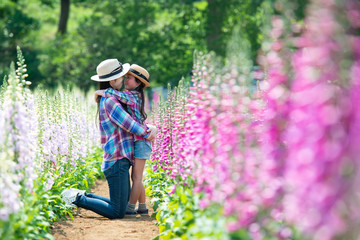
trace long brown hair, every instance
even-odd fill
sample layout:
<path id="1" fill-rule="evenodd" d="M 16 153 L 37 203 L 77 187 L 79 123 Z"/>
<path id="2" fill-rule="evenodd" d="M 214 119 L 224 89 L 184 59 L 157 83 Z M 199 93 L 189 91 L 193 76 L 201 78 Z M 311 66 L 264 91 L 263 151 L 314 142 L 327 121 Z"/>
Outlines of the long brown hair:
<path id="1" fill-rule="evenodd" d="M 112 88 L 110 84 L 110 81 L 105 81 L 107 82 L 99 82 L 99 86 L 98 90 L 104 90 L 108 88 Z M 97 107 L 96 120 L 97 125 L 99 120 L 100 114 L 100 103 L 101 97 L 98 97 L 97 100 Z"/>
<path id="2" fill-rule="evenodd" d="M 141 105 L 140 112 L 142 116 L 142 120 L 141 118 L 140 122 L 142 125 L 147 118 L 147 113 L 146 115 L 144 107 L 145 103 L 144 92 L 145 84 L 135 77 L 137 83 L 140 83 L 140 85 L 134 89 L 136 91 L 140 93 L 141 95 Z"/>

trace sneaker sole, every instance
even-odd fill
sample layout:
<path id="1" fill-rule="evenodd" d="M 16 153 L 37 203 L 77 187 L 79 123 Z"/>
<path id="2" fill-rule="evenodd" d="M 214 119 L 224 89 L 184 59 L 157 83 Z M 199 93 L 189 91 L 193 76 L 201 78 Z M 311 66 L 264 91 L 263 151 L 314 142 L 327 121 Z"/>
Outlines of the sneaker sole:
<path id="1" fill-rule="evenodd" d="M 149 215 L 149 213 L 147 212 L 137 212 L 137 214 L 144 215 L 142 216 Z"/>

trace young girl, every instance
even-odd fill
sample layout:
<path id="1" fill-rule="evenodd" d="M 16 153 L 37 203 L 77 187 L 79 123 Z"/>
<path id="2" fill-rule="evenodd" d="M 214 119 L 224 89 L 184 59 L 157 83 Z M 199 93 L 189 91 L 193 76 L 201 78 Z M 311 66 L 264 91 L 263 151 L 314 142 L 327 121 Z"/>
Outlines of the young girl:
<path id="1" fill-rule="evenodd" d="M 116 98 L 122 103 L 126 105 L 126 109 L 133 119 L 139 123 L 145 125 L 144 121 L 146 120 L 147 116 L 144 110 L 145 99 L 144 98 L 144 88 L 150 86 L 149 79 L 149 74 L 147 70 L 136 64 L 132 64 L 127 74 L 124 82 L 126 91 L 118 91 L 111 88 L 105 90 L 98 90 L 95 94 L 95 100 L 98 96 L 109 97 L 113 96 Z M 148 210 L 145 201 L 145 189 L 142 181 L 144 166 L 147 158 L 149 160 L 152 149 L 151 143 L 147 140 L 139 136 L 134 135 L 134 151 L 135 163 L 133 167 L 131 176 L 133 184 L 132 187 L 129 200 L 126 211 L 126 215 L 137 215 L 135 214 L 148 215 Z M 137 210 L 134 209 L 138 200 L 139 206 Z"/>

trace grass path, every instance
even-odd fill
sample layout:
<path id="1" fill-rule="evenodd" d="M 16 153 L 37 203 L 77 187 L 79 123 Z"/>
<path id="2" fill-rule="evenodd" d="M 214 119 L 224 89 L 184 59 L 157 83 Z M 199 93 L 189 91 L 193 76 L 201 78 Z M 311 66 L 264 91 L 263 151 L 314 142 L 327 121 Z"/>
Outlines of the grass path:
<path id="1" fill-rule="evenodd" d="M 79 215 L 75 215 L 72 222 L 71 220 L 54 223 L 52 231 L 52 235 L 58 240 L 81 240 L 85 239 L 90 240 L 103 240 L 101 239 L 112 240 L 118 239 L 127 240 L 133 239 L 139 240 L 141 239 L 148 240 L 154 237 L 158 234 L 158 227 L 153 224 L 157 221 L 155 219 L 148 216 L 126 216 L 122 219 L 110 220 L 90 211 L 80 208 Z M 108 188 L 106 180 L 99 180 L 93 189 L 94 194 L 102 196 L 109 197 Z M 154 212 L 149 207 L 149 216 Z M 149 199 L 147 199 L 147 206 L 150 207 Z"/>

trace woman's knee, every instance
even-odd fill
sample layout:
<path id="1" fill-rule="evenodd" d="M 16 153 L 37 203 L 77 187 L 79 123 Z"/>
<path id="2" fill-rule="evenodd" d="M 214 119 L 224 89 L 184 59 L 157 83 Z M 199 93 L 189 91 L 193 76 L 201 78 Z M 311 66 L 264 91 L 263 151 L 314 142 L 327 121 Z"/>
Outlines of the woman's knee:
<path id="1" fill-rule="evenodd" d="M 113 218 L 110 219 L 121 219 L 125 217 L 125 212 L 121 212 L 123 213 L 118 213 L 114 214 Z"/>
<path id="2" fill-rule="evenodd" d="M 125 217 L 125 213 L 119 214 L 121 213 L 115 213 L 109 216 L 107 217 L 112 220 L 115 219 L 121 219 Z"/>
<path id="3" fill-rule="evenodd" d="M 113 215 L 109 218 L 111 219 L 120 219 L 125 217 L 126 210 L 126 206 L 121 206 L 123 207 L 118 208 L 120 207 L 114 207 L 112 214 Z"/>

